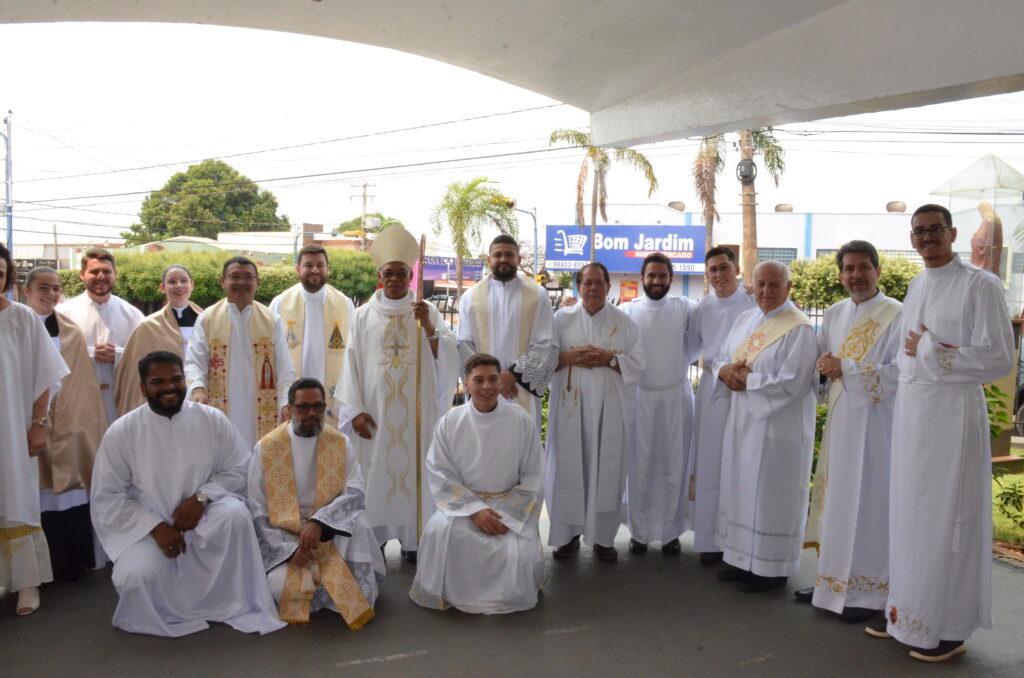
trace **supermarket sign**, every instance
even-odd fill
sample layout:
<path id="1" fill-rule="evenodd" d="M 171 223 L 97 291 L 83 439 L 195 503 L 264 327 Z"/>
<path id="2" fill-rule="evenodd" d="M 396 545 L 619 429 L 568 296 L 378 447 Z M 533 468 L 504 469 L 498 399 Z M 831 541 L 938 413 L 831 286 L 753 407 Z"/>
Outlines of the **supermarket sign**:
<path id="1" fill-rule="evenodd" d="M 669 226 L 599 225 L 595 239 L 596 259 L 614 273 L 639 273 L 643 259 L 650 254 L 657 252 L 665 254 L 673 263 L 673 270 L 677 273 L 703 273 L 705 266 L 705 226 Z M 546 269 L 557 271 L 576 271 L 589 261 L 590 245 L 590 228 L 581 229 L 574 225 L 567 226 L 549 225 L 546 230 Z"/>

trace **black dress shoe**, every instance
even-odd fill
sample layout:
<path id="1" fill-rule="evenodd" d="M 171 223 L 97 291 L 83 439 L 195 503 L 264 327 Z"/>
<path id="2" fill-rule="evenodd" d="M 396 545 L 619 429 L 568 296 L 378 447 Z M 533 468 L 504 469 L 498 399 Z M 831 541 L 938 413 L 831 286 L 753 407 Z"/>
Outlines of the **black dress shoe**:
<path id="1" fill-rule="evenodd" d="M 662 545 L 661 550 L 664 555 L 678 555 L 681 551 L 681 545 L 679 539 L 677 538 Z"/>
<path id="2" fill-rule="evenodd" d="M 794 590 L 794 598 L 797 602 L 804 603 L 811 603 L 813 598 L 814 591 L 814 587 L 809 587 L 805 588 Z"/>
<path id="3" fill-rule="evenodd" d="M 401 555 L 404 559 L 410 563 L 415 564 L 417 563 L 417 550 L 409 550 L 401 549 Z"/>
<path id="4" fill-rule="evenodd" d="M 882 616 L 882 611 L 867 608 L 851 607 L 845 607 L 839 616 L 840 620 L 846 623 L 864 623 L 878 616 Z"/>
<path id="5" fill-rule="evenodd" d="M 764 577 L 752 573 L 736 583 L 736 587 L 739 591 L 749 593 L 760 593 L 784 587 L 787 581 L 788 577 Z"/>
<path id="6" fill-rule="evenodd" d="M 703 552 L 699 554 L 699 561 L 701 565 L 710 566 L 721 562 L 723 558 L 723 552 Z"/>
<path id="7" fill-rule="evenodd" d="M 553 558 L 560 560 L 565 560 L 575 555 L 579 551 L 580 545 L 580 538 L 578 534 L 572 538 L 569 542 L 557 548 L 553 552 Z"/>
<path id="8" fill-rule="evenodd" d="M 612 546 L 604 546 L 594 543 L 593 550 L 599 561 L 610 562 L 617 561 L 618 557 L 618 551 Z"/>
<path id="9" fill-rule="evenodd" d="M 922 661 L 931 662 L 941 662 L 949 659 L 966 651 L 966 646 L 963 640 L 940 640 L 937 647 L 928 649 L 920 648 L 912 648 L 909 653 L 911 657 Z"/>
<path id="10" fill-rule="evenodd" d="M 719 570 L 717 573 L 717 577 L 720 581 L 727 582 L 737 582 L 743 580 L 748 573 L 747 571 L 734 567 L 730 566 L 725 569 Z"/>
<path id="11" fill-rule="evenodd" d="M 631 538 L 629 544 L 629 549 L 631 553 L 636 554 L 644 554 L 647 552 L 648 548 L 647 544 L 637 541 Z"/>

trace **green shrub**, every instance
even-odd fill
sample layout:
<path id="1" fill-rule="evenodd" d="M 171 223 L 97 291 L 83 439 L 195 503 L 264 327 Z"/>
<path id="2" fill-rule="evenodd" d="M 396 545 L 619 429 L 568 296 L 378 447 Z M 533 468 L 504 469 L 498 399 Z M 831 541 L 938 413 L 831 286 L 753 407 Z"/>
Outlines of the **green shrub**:
<path id="1" fill-rule="evenodd" d="M 839 279 L 839 273 L 834 256 L 824 255 L 815 260 L 804 259 L 793 262 L 790 267 L 791 279 L 793 283 L 791 299 L 802 308 L 827 308 L 848 296 Z M 919 265 L 901 256 L 880 255 L 880 263 L 882 270 L 879 286 L 887 296 L 902 301 L 906 294 L 909 283 L 921 270 Z"/>

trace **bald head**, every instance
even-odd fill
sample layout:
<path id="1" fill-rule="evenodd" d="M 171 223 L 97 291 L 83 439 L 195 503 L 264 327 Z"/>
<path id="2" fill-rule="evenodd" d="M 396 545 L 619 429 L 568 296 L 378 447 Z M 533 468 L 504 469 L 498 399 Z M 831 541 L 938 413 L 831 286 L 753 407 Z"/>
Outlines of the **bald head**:
<path id="1" fill-rule="evenodd" d="M 779 261 L 766 261 L 757 265 L 754 270 L 753 285 L 756 302 L 763 313 L 767 313 L 780 307 L 787 301 L 792 284 L 789 277 L 789 269 Z"/>

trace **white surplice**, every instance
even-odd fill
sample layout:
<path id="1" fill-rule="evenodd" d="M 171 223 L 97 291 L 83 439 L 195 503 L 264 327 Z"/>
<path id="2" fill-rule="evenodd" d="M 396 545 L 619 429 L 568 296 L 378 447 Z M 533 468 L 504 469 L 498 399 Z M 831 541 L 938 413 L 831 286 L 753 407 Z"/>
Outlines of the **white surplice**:
<path id="1" fill-rule="evenodd" d="M 439 420 L 426 462 L 427 479 L 437 509 L 423 530 L 416 575 L 409 595 L 415 603 L 438 610 L 453 607 L 468 613 L 501 614 L 534 608 L 543 576 L 543 563 L 538 530 L 543 469 L 539 434 L 531 417 L 515 404 L 500 398 L 495 410 L 481 413 L 471 401 L 448 412 Z M 474 525 L 469 516 L 488 508 L 498 512 L 509 531 L 501 535 L 487 535 Z"/>
<path id="2" fill-rule="evenodd" d="M 317 470 L 316 444 L 319 438 L 297 436 L 290 425 L 289 434 L 300 518 L 320 523 L 323 529 L 333 532 L 332 542 L 346 564 L 371 607 L 375 604 L 385 573 L 384 559 L 372 531 L 364 518 L 365 500 L 364 484 L 356 455 L 351 453 L 351 444 L 346 436 L 345 483 L 344 490 L 315 513 Z M 257 444 L 248 469 L 248 501 L 274 601 L 279 601 L 284 587 L 288 562 L 298 548 L 298 535 L 270 524 L 264 477 L 261 442 Z M 310 603 L 310 613 L 325 608 L 337 613 L 337 609 L 323 585 L 319 585 Z"/>
<path id="3" fill-rule="evenodd" d="M 367 303 L 357 309 L 349 328 L 349 344 L 336 393 L 340 425 L 350 425 L 351 419 L 360 413 L 368 413 L 377 424 L 370 441 L 353 434 L 351 442 L 366 481 L 366 518 L 381 545 L 390 539 L 399 539 L 406 550 L 415 550 L 418 536 L 416 501 L 416 348 L 421 354 L 421 453 L 425 460 L 437 419 L 451 407 L 460 368 L 455 340 L 436 308 L 428 302 L 431 321 L 439 335 L 436 359 L 423 329 L 418 329 L 412 311 L 415 295 L 410 292 L 404 299 L 390 300 L 379 289 Z M 424 524 L 434 509 L 425 481 L 422 494 Z"/>
<path id="4" fill-rule="evenodd" d="M 249 320 L 255 308 L 251 303 L 240 311 L 234 303 L 228 302 L 226 306 L 231 329 L 228 357 L 228 402 L 229 418 L 241 435 L 250 451 L 258 441 L 256 426 L 255 401 L 256 387 L 253 360 L 253 349 L 249 336 Z M 189 384 L 189 397 L 196 388 L 206 388 L 209 363 L 209 342 L 206 336 L 205 321 L 207 311 L 203 311 L 196 320 L 188 345 L 184 363 L 186 378 Z M 287 404 L 287 391 L 294 380 L 295 371 L 291 363 L 283 322 L 274 315 L 274 366 L 278 395 L 278 411 Z"/>
<path id="5" fill-rule="evenodd" d="M 108 415 L 109 423 L 118 418 L 114 391 L 116 365 L 132 332 L 144 318 L 142 312 L 116 295 L 111 295 L 107 301 L 101 304 L 95 302 L 84 292 L 58 305 L 56 309 L 75 323 L 82 332 L 91 358 L 92 358 Z M 94 356 L 95 346 L 99 343 L 112 343 L 115 347 L 115 361 L 111 363 L 97 363 Z"/>
<path id="6" fill-rule="evenodd" d="M 96 532 L 114 564 L 112 579 L 120 598 L 113 619 L 114 626 L 130 632 L 176 637 L 206 629 L 209 621 L 223 622 L 243 632 L 268 633 L 282 628 L 266 577 L 250 513 L 244 503 L 247 470 L 251 452 L 230 422 L 218 409 L 187 401 L 173 418 L 157 415 L 145 404 L 118 419 L 108 430 L 101 445 L 93 471 L 90 507 Z M 166 557 L 149 533 L 161 522 L 172 523 L 172 514 L 183 500 L 200 491 L 211 499 L 195 529 L 185 532 L 186 552 L 173 559 Z"/>
<path id="7" fill-rule="evenodd" d="M 714 398 L 716 377 L 712 369 L 712 365 L 738 316 L 745 311 L 756 307 L 755 299 L 740 286 L 729 297 L 720 297 L 713 293 L 702 298 L 690 319 L 688 337 L 693 351 L 702 353 L 704 366 L 697 392 L 688 484 L 694 489 L 689 508 L 690 523 L 694 533 L 694 549 L 697 553 L 722 551 L 717 542 L 717 524 L 719 512 L 722 446 L 731 399 L 726 397 Z"/>
<path id="8" fill-rule="evenodd" d="M 636 325 L 622 310 L 607 303 L 593 316 L 578 302 L 555 313 L 555 337 L 561 353 L 577 346 L 593 345 L 616 353 L 620 373 L 609 367 L 585 368 L 569 366 L 558 371 L 552 381 L 546 445 L 547 467 L 545 494 L 551 521 L 548 544 L 556 547 L 567 543 L 578 534 L 589 544 L 612 546 L 620 521 L 620 505 L 623 493 L 627 434 L 632 425 L 636 384 L 642 376 L 645 364 L 643 343 Z"/>
<path id="9" fill-rule="evenodd" d="M 520 330 L 523 302 L 524 284 L 519 276 L 504 282 L 491 277 L 488 285 L 476 285 L 465 291 L 459 302 L 459 322 L 457 330 L 457 341 L 460 357 L 463 362 L 481 350 L 472 307 L 474 296 L 487 289 L 489 353 L 498 359 L 503 370 L 509 370 L 520 357 L 528 352 L 554 350 L 553 323 L 553 314 L 547 292 L 541 287 L 529 289 L 537 294 L 537 298 L 531 331 L 525 351 L 519 352 Z M 528 400 L 531 404 L 530 415 L 539 423 L 540 399 L 535 397 Z"/>
<path id="10" fill-rule="evenodd" d="M 627 488 L 623 514 L 633 539 L 644 544 L 652 541 L 671 542 L 690 527 L 687 518 L 687 478 L 692 430 L 694 399 L 687 369 L 695 356 L 688 354 L 686 336 L 689 319 L 697 303 L 684 297 L 665 296 L 657 301 L 643 296 L 621 308 L 633 320 L 639 330 L 644 345 L 645 367 L 637 387 L 635 407 L 626 460 Z"/>
<path id="11" fill-rule="evenodd" d="M 327 384 L 325 369 L 326 359 L 325 330 L 323 324 L 323 308 L 329 288 L 325 284 L 318 292 L 311 293 L 302 288 L 302 296 L 305 308 L 301 364 L 296 372 L 304 377 L 315 378 L 323 384 Z M 279 311 L 283 294 L 274 297 L 269 306 L 270 310 L 279 318 Z M 348 307 L 348 317 L 352 318 L 355 313 L 355 306 L 346 295 L 345 300 Z M 294 287 L 302 287 L 300 282 Z"/>
<path id="12" fill-rule="evenodd" d="M 32 424 L 32 404 L 49 388 L 51 400 L 69 370 L 36 313 L 22 304 L 11 302 L 0 314 L 0 437 L 0 589 L 16 591 L 53 580 L 49 551 L 40 523 L 39 469 L 37 459 L 29 456 L 27 434 Z"/>
<path id="13" fill-rule="evenodd" d="M 824 434 L 828 450 L 827 479 L 815 477 L 815 482 L 825 482 L 826 490 L 822 515 L 818 566 L 812 605 L 841 614 L 845 606 L 883 610 L 888 593 L 888 546 L 890 447 L 898 372 L 895 364 L 897 352 L 903 347 L 898 314 L 861 359 L 843 358 L 841 362 L 842 375 L 836 399 L 828 402 L 829 418 Z M 856 304 L 848 298 L 826 309 L 818 337 L 819 353 L 831 352 L 838 356 L 851 329 L 887 297 L 879 291 L 872 299 Z"/>
<path id="14" fill-rule="evenodd" d="M 921 648 L 934 648 L 940 640 L 966 640 L 977 628 L 991 628 L 991 454 L 987 410 L 982 385 L 1009 374 L 1014 361 L 1013 338 L 1001 282 L 993 275 L 954 256 L 953 261 L 939 268 L 927 268 L 910 283 L 903 309 L 900 337 L 926 326 L 914 357 L 898 353 L 899 381 L 894 416 L 890 494 L 890 589 L 888 603 L 889 633 L 902 643 Z"/>
<path id="15" fill-rule="evenodd" d="M 738 316 L 714 364 L 715 398 L 731 398 L 722 449 L 721 493 L 717 540 L 727 564 L 767 577 L 791 576 L 798 570 L 807 513 L 815 420 L 815 396 L 812 387 L 817 348 L 814 330 L 808 325 L 798 326 L 764 349 L 754 358 L 744 391 L 731 391 L 717 377 L 722 366 L 732 362 L 732 353 L 764 322 L 787 310 L 796 308 L 790 300 L 766 314 L 756 307 Z"/>

